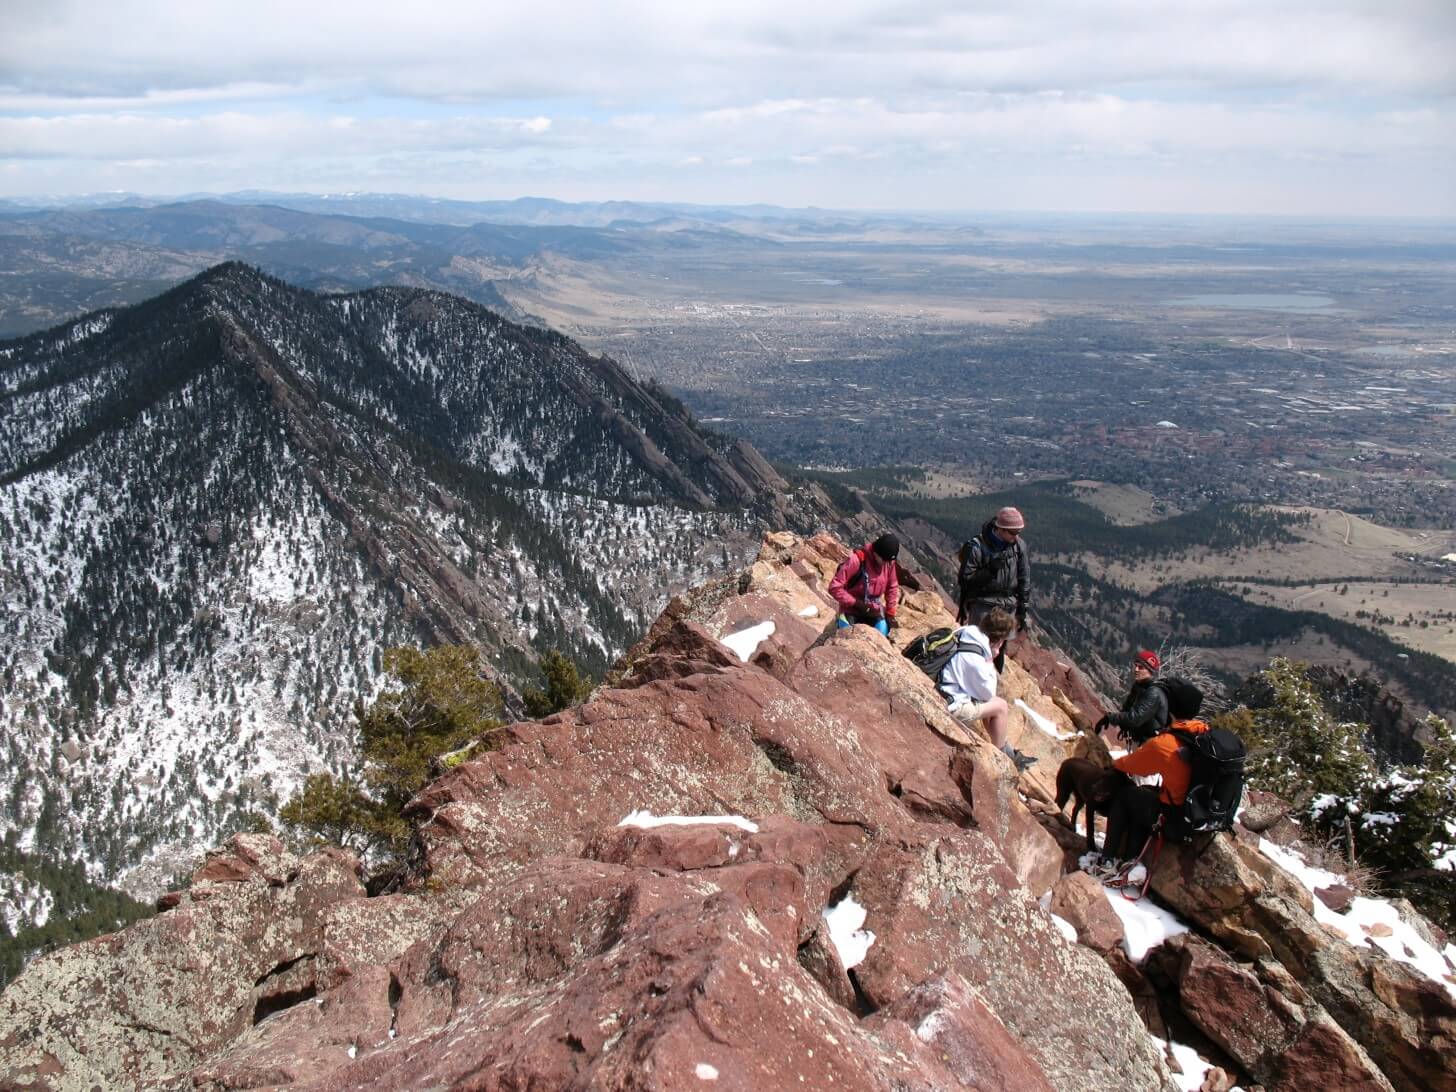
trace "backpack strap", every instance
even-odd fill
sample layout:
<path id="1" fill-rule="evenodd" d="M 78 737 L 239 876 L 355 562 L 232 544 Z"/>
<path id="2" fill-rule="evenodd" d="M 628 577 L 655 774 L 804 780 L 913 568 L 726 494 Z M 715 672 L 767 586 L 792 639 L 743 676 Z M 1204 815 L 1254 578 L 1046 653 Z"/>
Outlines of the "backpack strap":
<path id="1" fill-rule="evenodd" d="M 956 656 L 963 652 L 973 652 L 985 659 L 991 659 L 989 650 L 974 642 L 957 636 L 955 650 L 941 666 L 935 678 L 937 690 L 944 696 L 944 674 Z"/>
<path id="2" fill-rule="evenodd" d="M 989 649 L 980 645 L 973 641 L 963 638 L 957 638 L 956 653 L 971 651 L 976 653 L 987 660 L 991 658 Z"/>

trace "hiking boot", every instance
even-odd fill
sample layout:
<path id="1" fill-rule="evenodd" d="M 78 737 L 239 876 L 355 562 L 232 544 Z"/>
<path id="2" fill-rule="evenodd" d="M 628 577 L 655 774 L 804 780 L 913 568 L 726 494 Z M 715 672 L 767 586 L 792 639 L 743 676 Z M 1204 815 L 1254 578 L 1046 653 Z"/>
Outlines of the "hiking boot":
<path id="1" fill-rule="evenodd" d="M 1119 881 L 1125 867 L 1123 863 L 1113 858 L 1104 857 L 1089 865 L 1085 870 L 1088 875 L 1105 885 Z"/>
<path id="2" fill-rule="evenodd" d="M 1024 772 L 1040 760 L 1036 757 L 1027 755 L 1017 750 L 1013 750 L 1009 756 L 1015 765 L 1018 773 Z"/>

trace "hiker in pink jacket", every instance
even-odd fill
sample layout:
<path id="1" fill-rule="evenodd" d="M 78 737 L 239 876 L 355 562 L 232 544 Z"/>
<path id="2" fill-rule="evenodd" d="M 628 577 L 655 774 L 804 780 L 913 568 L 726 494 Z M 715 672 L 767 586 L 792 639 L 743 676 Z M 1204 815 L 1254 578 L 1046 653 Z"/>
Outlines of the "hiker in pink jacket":
<path id="1" fill-rule="evenodd" d="M 899 593 L 897 562 L 899 543 L 895 535 L 886 532 L 873 542 L 856 549 L 841 563 L 830 584 L 829 593 L 841 609 L 837 619 L 838 628 L 846 628 L 855 623 L 870 625 L 886 636 L 894 625 Z"/>

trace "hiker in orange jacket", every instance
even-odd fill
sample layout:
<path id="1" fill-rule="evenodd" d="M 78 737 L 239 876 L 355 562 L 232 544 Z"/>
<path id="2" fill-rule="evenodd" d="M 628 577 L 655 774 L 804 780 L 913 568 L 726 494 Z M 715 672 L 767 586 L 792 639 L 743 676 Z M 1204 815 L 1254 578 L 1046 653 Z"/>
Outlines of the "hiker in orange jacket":
<path id="1" fill-rule="evenodd" d="M 1113 761 L 1114 768 L 1131 777 L 1160 777 L 1160 785 L 1140 785 L 1129 781 L 1111 801 L 1102 859 L 1124 860 L 1135 857 L 1141 852 L 1161 813 L 1176 814 L 1185 801 L 1191 782 L 1192 768 L 1182 749 L 1184 745 L 1174 730 L 1197 734 L 1209 731 L 1209 725 L 1196 718 L 1203 696 L 1194 688 L 1185 684 L 1186 691 L 1169 694 L 1173 719 L 1169 730 L 1160 732 L 1133 752 Z"/>

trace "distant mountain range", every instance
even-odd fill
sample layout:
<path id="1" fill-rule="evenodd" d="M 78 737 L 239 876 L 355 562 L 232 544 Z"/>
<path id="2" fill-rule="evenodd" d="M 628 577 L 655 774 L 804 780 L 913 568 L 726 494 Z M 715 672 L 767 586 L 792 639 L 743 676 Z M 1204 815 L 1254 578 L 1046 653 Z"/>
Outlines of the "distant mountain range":
<path id="1" fill-rule="evenodd" d="M 28 333 L 101 307 L 142 301 L 223 260 L 242 260 L 298 285 L 324 291 L 349 291 L 387 283 L 433 288 L 461 295 L 521 321 L 499 288 L 506 282 L 531 279 L 542 264 L 662 253 L 662 248 L 694 248 L 726 243 L 774 247 L 781 238 L 819 239 L 839 231 L 860 232 L 868 222 L 932 224 L 934 218 L 784 209 L 766 206 L 728 207 L 623 202 L 571 203 L 531 198 L 494 202 L 463 202 L 397 195 L 326 195 L 246 193 L 164 201 L 132 195 L 105 195 L 36 207 L 24 202 L 0 201 L 0 336 Z M 934 229 L 948 236 L 976 234 L 974 227 L 944 223 Z"/>
<path id="2" fill-rule="evenodd" d="M 757 220 L 816 222 L 930 220 L 931 215 L 784 207 L 764 204 L 740 205 L 708 205 L 679 202 L 600 201 L 570 202 L 550 198 L 524 197 L 506 200 L 468 201 L 414 195 L 359 192 L 324 194 L 249 190 L 221 194 L 201 193 L 161 197 L 121 192 L 54 198 L 0 199 L 0 213 L 51 210 L 102 210 L 128 207 L 141 208 L 200 203 L 282 207 L 306 212 L 386 218 L 463 226 L 484 222 L 523 225 L 606 227 L 666 220 L 694 220 L 710 223 Z"/>
<path id="3" fill-rule="evenodd" d="M 109 310 L 0 346 L 0 774 L 8 845 L 43 858 L 83 861 L 92 878 L 152 891 L 195 849 L 287 796 L 308 772 L 347 760 L 351 702 L 378 685 L 381 649 L 395 643 L 475 642 L 508 692 L 543 649 L 557 647 L 599 669 L 636 638 L 672 593 L 742 561 L 766 526 L 809 526 L 830 512 L 812 496 L 800 499 L 747 444 L 700 430 L 680 403 L 555 333 L 515 325 L 477 304 L 433 291 L 386 287 L 343 296 L 316 295 L 234 262 L 137 306 Z"/>
<path id="4" fill-rule="evenodd" d="M 144 300 L 223 260 L 244 260 L 300 286 L 329 291 L 345 291 L 389 283 L 441 289 L 473 300 L 517 318 L 495 285 L 502 278 L 526 275 L 526 265 L 546 252 L 585 259 L 622 245 L 592 229 L 502 227 L 486 224 L 466 227 L 302 212 L 288 208 L 199 201 L 165 206 L 35 211 L 0 215 L 0 334 L 29 332 L 85 310 Z"/>

